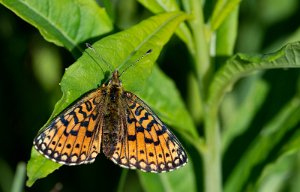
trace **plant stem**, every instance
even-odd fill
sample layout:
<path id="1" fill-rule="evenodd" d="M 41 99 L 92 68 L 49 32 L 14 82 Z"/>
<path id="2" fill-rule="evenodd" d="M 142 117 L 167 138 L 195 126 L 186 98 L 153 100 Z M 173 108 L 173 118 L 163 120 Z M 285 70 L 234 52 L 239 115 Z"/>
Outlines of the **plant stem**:
<path id="1" fill-rule="evenodd" d="M 205 107 L 204 112 L 204 120 L 205 142 L 205 146 L 199 144 L 197 148 L 199 152 L 203 158 L 204 176 L 205 192 L 221 192 L 222 190 L 221 151 L 220 142 L 220 135 L 217 116 L 218 106 L 217 104 L 205 104 L 204 100 L 207 101 L 207 94 L 206 96 L 208 86 L 204 87 L 210 83 L 207 82 L 210 71 L 210 49 L 211 35 L 206 34 L 206 27 L 204 20 L 202 5 L 202 1 L 196 0 L 190 0 L 185 6 L 188 12 L 193 15 L 193 19 L 189 20 L 190 27 L 194 38 L 195 44 L 195 51 L 193 55 L 195 63 L 196 75 L 198 83 L 201 99 Z"/>
<path id="2" fill-rule="evenodd" d="M 189 5 L 188 7 L 192 10 L 187 10 L 193 15 L 193 19 L 189 20 L 189 22 L 194 39 L 195 43 L 195 52 L 193 52 L 193 56 L 195 63 L 196 75 L 198 82 L 201 97 L 203 100 L 203 83 L 205 76 L 207 73 L 209 69 L 210 58 L 209 55 L 209 46 L 208 41 L 205 34 L 205 29 L 206 29 L 203 16 L 203 12 L 202 8 L 201 1 L 197 0 L 191 0 L 189 1 Z"/>
<path id="3" fill-rule="evenodd" d="M 203 154 L 204 172 L 204 176 L 205 192 L 221 192 L 222 190 L 221 158 L 220 137 L 217 115 L 217 109 L 210 108 L 216 105 L 206 105 L 204 112 L 205 138 L 206 149 Z M 210 56 L 209 49 L 209 45 L 210 39 L 207 38 L 205 34 L 206 27 L 204 21 L 202 9 L 201 1 L 197 0 L 191 0 L 190 3 L 191 3 L 192 13 L 194 15 L 194 19 L 190 21 L 191 28 L 193 35 L 195 39 L 195 43 L 196 53 L 194 59 L 195 59 L 196 75 L 197 73 L 198 84 L 202 101 L 204 101 L 206 97 L 202 92 L 206 91 L 203 85 L 207 85 L 207 82 L 205 82 L 206 76 L 209 75 Z"/>
<path id="4" fill-rule="evenodd" d="M 206 150 L 203 156 L 204 167 L 205 191 L 208 192 L 221 192 L 222 190 L 222 180 L 221 157 L 221 152 L 220 131 L 217 118 L 217 110 L 211 109 L 213 108 L 208 108 L 206 111 L 205 131 L 206 145 Z"/>

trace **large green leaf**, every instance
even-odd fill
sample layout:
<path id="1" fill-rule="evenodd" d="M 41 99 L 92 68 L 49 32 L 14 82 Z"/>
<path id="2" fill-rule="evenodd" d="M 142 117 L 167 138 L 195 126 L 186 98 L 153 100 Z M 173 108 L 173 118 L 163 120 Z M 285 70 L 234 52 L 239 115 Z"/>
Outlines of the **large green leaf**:
<path id="1" fill-rule="evenodd" d="M 59 46 L 64 46 L 70 51 L 83 51 L 77 46 L 91 38 L 99 36 L 112 30 L 112 24 L 105 10 L 97 5 L 96 1 L 76 0 L 42 0 L 44 1 L 36 0 L 0 0 L 2 4 L 11 10 L 20 17 L 38 29 L 46 40 L 54 43 Z"/>
<path id="2" fill-rule="evenodd" d="M 61 82 L 61 87 L 63 94 L 61 100 L 57 103 L 50 119 L 59 113 L 84 93 L 95 88 L 106 80 L 104 73 L 111 73 L 113 69 L 119 69 L 122 74 L 121 79 L 125 89 L 133 92 L 138 95 L 146 91 L 145 95 L 151 95 L 153 90 L 147 88 L 152 86 L 153 82 L 148 81 L 150 75 L 154 64 L 163 46 L 169 39 L 180 22 L 186 19 L 186 15 L 180 12 L 173 12 L 152 17 L 127 30 L 107 37 L 95 43 L 92 49 L 89 49 L 70 67 L 66 71 Z M 44 158 L 35 152 L 32 152 L 32 157 L 28 164 L 28 178 L 27 185 L 32 185 L 38 179 L 46 176 L 60 166 L 62 166 Z M 173 114 L 175 105 L 176 110 L 185 110 L 178 94 L 172 99 L 180 104 L 173 103 L 166 113 Z M 159 103 L 155 100 L 161 100 L 162 93 L 156 92 L 156 96 L 145 100 L 153 108 L 160 108 Z M 179 123 L 175 123 L 183 119 L 175 119 L 174 125 Z M 161 87 L 165 82 L 157 82 Z M 194 129 L 190 123 L 188 130 Z M 149 54 L 145 54 L 151 49 L 153 51 Z M 162 97 L 163 99 L 168 100 L 169 98 Z M 172 91 L 176 93 L 177 90 Z M 187 129 L 185 126 L 183 129 Z"/>

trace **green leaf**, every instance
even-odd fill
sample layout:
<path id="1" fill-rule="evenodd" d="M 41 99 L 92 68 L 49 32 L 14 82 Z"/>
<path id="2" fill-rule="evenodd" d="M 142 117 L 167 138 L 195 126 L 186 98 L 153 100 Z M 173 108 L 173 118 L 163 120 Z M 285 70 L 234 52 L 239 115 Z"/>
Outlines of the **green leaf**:
<path id="1" fill-rule="evenodd" d="M 298 185 L 296 192 L 297 191 L 299 191 L 299 175 L 297 178 L 297 174 L 299 174 L 299 166 L 295 165 L 299 160 L 299 156 L 297 159 L 297 154 L 286 154 L 278 159 L 273 163 L 266 166 L 265 167 L 261 177 L 258 182 L 254 183 L 256 184 L 250 187 L 254 188 L 250 191 L 287 191 L 292 192 L 290 184 L 291 185 L 295 184 Z"/>
<path id="2" fill-rule="evenodd" d="M 60 46 L 64 46 L 70 51 L 82 52 L 78 45 L 86 41 L 91 38 L 97 37 L 106 33 L 112 30 L 112 24 L 105 10 L 99 6 L 95 1 L 77 0 L 42 0 L 44 1 L 36 0 L 0 0 L 1 3 L 20 17 L 38 29 L 44 38 L 48 41 Z"/>
<path id="3" fill-rule="evenodd" d="M 276 151 L 278 151 L 275 157 L 273 162 L 268 163 L 268 165 L 264 167 L 262 173 L 255 184 L 255 188 L 259 189 L 263 187 L 268 187 L 273 188 L 271 187 L 277 186 L 281 187 L 287 185 L 286 180 L 287 178 L 289 181 L 289 187 L 296 187 L 296 189 L 299 189 L 299 168 L 300 170 L 299 164 L 300 154 L 299 156 L 300 146 L 300 139 L 299 118 L 300 120 L 299 113 L 299 109 L 297 115 L 297 111 L 291 115 L 291 119 L 288 123 L 288 127 L 291 127 L 293 123 L 297 123 L 293 130 L 289 132 L 293 133 L 289 139 L 284 143 L 280 146 L 276 145 Z M 297 99 L 293 99 L 299 102 L 299 94 Z M 268 183 L 272 182 L 273 180 L 273 185 Z M 276 185 L 274 184 L 275 179 Z M 288 132 L 285 129 L 284 131 Z"/>
<path id="4" fill-rule="evenodd" d="M 165 173 L 157 174 L 152 174 L 140 172 L 138 172 L 139 177 L 144 190 L 144 191 L 148 192 L 157 191 L 169 191 L 176 192 L 187 191 L 192 192 L 197 191 L 196 188 L 196 183 L 195 176 L 193 170 L 192 163 L 188 161 L 188 164 L 181 168 L 175 171 Z"/>
<path id="5" fill-rule="evenodd" d="M 230 0 L 226 1 L 222 0 L 218 0 L 214 9 L 213 12 L 211 20 L 211 25 L 212 31 L 214 31 L 219 28 L 219 27 L 224 21 L 228 16 L 229 15 L 237 8 L 241 1 L 242 0 Z"/>
<path id="6" fill-rule="evenodd" d="M 180 12 L 173 12 L 152 17 L 129 29 L 124 31 L 107 37 L 95 43 L 92 50 L 89 49 L 70 67 L 66 71 L 61 82 L 61 87 L 63 94 L 62 98 L 56 105 L 50 120 L 83 94 L 95 88 L 106 80 L 104 72 L 111 73 L 113 69 L 119 69 L 122 74 L 121 78 L 125 90 L 131 91 L 136 94 L 149 91 L 148 87 L 153 86 L 151 82 L 147 81 L 151 73 L 154 63 L 158 56 L 163 46 L 169 39 L 179 24 L 186 19 L 186 15 Z M 32 156 L 28 165 L 28 185 L 33 184 L 35 180 L 44 177 L 62 165 L 50 161 L 38 154 L 32 152 Z M 151 99 L 148 104 L 152 107 L 159 108 L 158 103 Z M 180 103 L 178 109 L 182 108 L 183 104 Z M 149 54 L 145 54 L 151 49 L 153 51 Z M 32 170 L 36 167 L 40 167 L 40 169 Z M 172 114 L 173 111 L 168 111 L 168 114 Z M 162 85 L 163 81 L 158 83 Z"/>
<path id="7" fill-rule="evenodd" d="M 286 154 L 290 154 L 294 153 L 299 152 L 300 148 L 299 150 L 300 142 L 300 130 L 299 127 L 295 133 L 294 132 L 291 138 L 285 143 L 279 151 L 279 155 L 282 156 Z"/>
<path id="8" fill-rule="evenodd" d="M 300 167 L 299 166 L 300 158 L 299 153 L 299 149 L 298 150 L 291 153 L 286 153 L 283 155 L 279 156 L 279 158 L 275 161 L 265 166 L 260 177 L 253 187 L 254 187 L 254 191 L 292 191 L 290 192 L 295 191 L 295 192 L 299 190 Z M 298 141 L 299 139 L 299 132 L 298 134 Z M 293 186 L 295 189 L 293 191 Z"/>
<path id="9" fill-rule="evenodd" d="M 220 104 L 223 98 L 225 93 L 231 90 L 235 82 L 242 77 L 248 75 L 257 70 L 271 69 L 280 68 L 300 68 L 300 42 L 296 42 L 294 43 L 288 44 L 278 51 L 277 52 L 265 55 L 252 56 L 244 54 L 237 54 L 230 59 L 228 61 L 224 67 L 219 70 L 211 84 L 209 89 L 208 104 L 216 110 Z"/>
<path id="10" fill-rule="evenodd" d="M 37 179 L 46 177 L 47 175 L 57 169 L 62 165 L 57 163 L 56 163 L 44 157 L 33 148 L 32 147 L 31 156 L 31 157 L 27 165 L 27 173 L 28 179 L 26 182 L 26 186 L 31 187 Z"/>
<path id="11" fill-rule="evenodd" d="M 216 36 L 217 39 L 216 44 L 216 55 L 219 56 L 228 56 L 232 55 L 234 50 L 236 41 L 238 24 L 238 14 L 239 10 L 237 6 L 228 16 L 220 26 L 217 31 Z"/>
<path id="12" fill-rule="evenodd" d="M 24 187 L 24 183 L 26 176 L 26 164 L 23 162 L 19 162 L 16 169 L 16 173 L 14 179 L 12 187 L 11 192 L 22 192 Z"/>
<path id="13" fill-rule="evenodd" d="M 159 12 L 174 11 L 178 11 L 180 10 L 178 5 L 176 1 L 177 0 L 156 0 L 152 1 L 142 0 L 138 0 L 138 1 L 150 10 L 154 12 Z"/>
<path id="14" fill-rule="evenodd" d="M 140 3 L 152 12 L 156 14 L 164 12 L 179 11 L 180 11 L 179 5 L 177 4 L 176 0 L 156 0 L 152 1 L 144 0 L 138 0 Z M 190 51 L 194 51 L 194 43 L 191 32 L 188 27 L 185 23 L 181 23 L 179 27 L 176 32 L 176 33 L 181 40 L 187 45 Z"/>

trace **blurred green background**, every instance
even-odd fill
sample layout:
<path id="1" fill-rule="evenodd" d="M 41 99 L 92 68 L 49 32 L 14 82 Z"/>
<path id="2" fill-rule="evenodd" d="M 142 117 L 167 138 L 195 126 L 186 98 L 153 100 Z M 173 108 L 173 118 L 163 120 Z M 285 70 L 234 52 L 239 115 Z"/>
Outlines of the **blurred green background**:
<path id="1" fill-rule="evenodd" d="M 59 83 L 65 68 L 71 65 L 75 60 L 69 52 L 63 48 L 54 45 L 44 40 L 38 30 L 21 19 L 0 4 L 0 31 L 1 53 L 0 98 L 1 103 L 0 112 L 1 123 L 0 146 L 0 190 L 7 191 L 11 187 L 18 163 L 29 161 L 33 139 L 38 131 L 49 118 L 55 104 L 61 97 Z M 244 0 L 241 4 L 240 11 L 238 37 L 234 52 L 255 53 L 267 53 L 276 50 L 284 44 L 300 39 L 300 4 L 298 0 Z M 102 191 L 116 191 L 121 174 L 122 169 L 112 163 L 101 154 L 93 164 L 73 167 L 63 166 L 45 179 L 38 180 L 31 188 L 25 188 L 26 191 L 59 191 L 62 186 L 64 191 L 93 191 L 101 188 Z M 273 70 L 263 73 L 263 77 L 270 86 L 271 91 L 265 104 L 266 111 L 260 111 L 250 126 L 255 127 L 265 121 L 276 113 L 277 107 L 288 101 L 297 89 L 297 83 L 299 76 L 299 70 Z M 173 36 L 158 60 L 160 66 L 175 82 L 181 92 L 182 97 L 186 99 L 186 77 L 189 66 L 189 56 L 185 46 L 177 37 Z M 134 1 L 119 2 L 115 1 L 114 8 L 117 28 L 121 30 L 129 27 L 152 14 Z M 254 128 L 237 138 L 229 147 L 231 150 L 224 155 L 224 179 L 228 175 L 240 156 L 243 152 L 243 146 L 250 142 L 251 137 L 258 133 Z M 135 171 L 128 171 L 125 188 L 128 191 L 142 191 Z M 208 15 L 211 9 L 206 6 L 205 11 Z M 99 174 L 96 170 L 102 170 L 105 174 Z"/>

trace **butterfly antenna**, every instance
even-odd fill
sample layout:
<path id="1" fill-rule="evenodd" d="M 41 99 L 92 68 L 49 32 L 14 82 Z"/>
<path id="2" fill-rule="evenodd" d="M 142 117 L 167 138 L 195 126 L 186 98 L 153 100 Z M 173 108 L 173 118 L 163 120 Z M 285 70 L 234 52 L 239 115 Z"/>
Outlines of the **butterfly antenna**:
<path id="1" fill-rule="evenodd" d="M 101 60 L 104 64 L 105 62 L 106 67 L 107 65 L 109 69 L 112 73 L 113 70 L 109 62 L 107 61 L 97 53 L 91 44 L 87 43 L 85 44 L 87 48 L 88 48 L 94 52 L 97 58 L 96 60 L 92 55 L 87 52 L 90 56 L 95 62 L 99 66 L 103 73 L 105 73 L 105 72 L 101 66 L 98 62 L 98 60 Z"/>
<path id="2" fill-rule="evenodd" d="M 134 62 L 133 63 L 129 65 L 123 70 L 122 71 L 119 76 L 120 76 L 131 67 L 137 63 L 141 60 L 146 56 L 152 52 L 152 49 L 149 49 L 149 50 Z"/>

